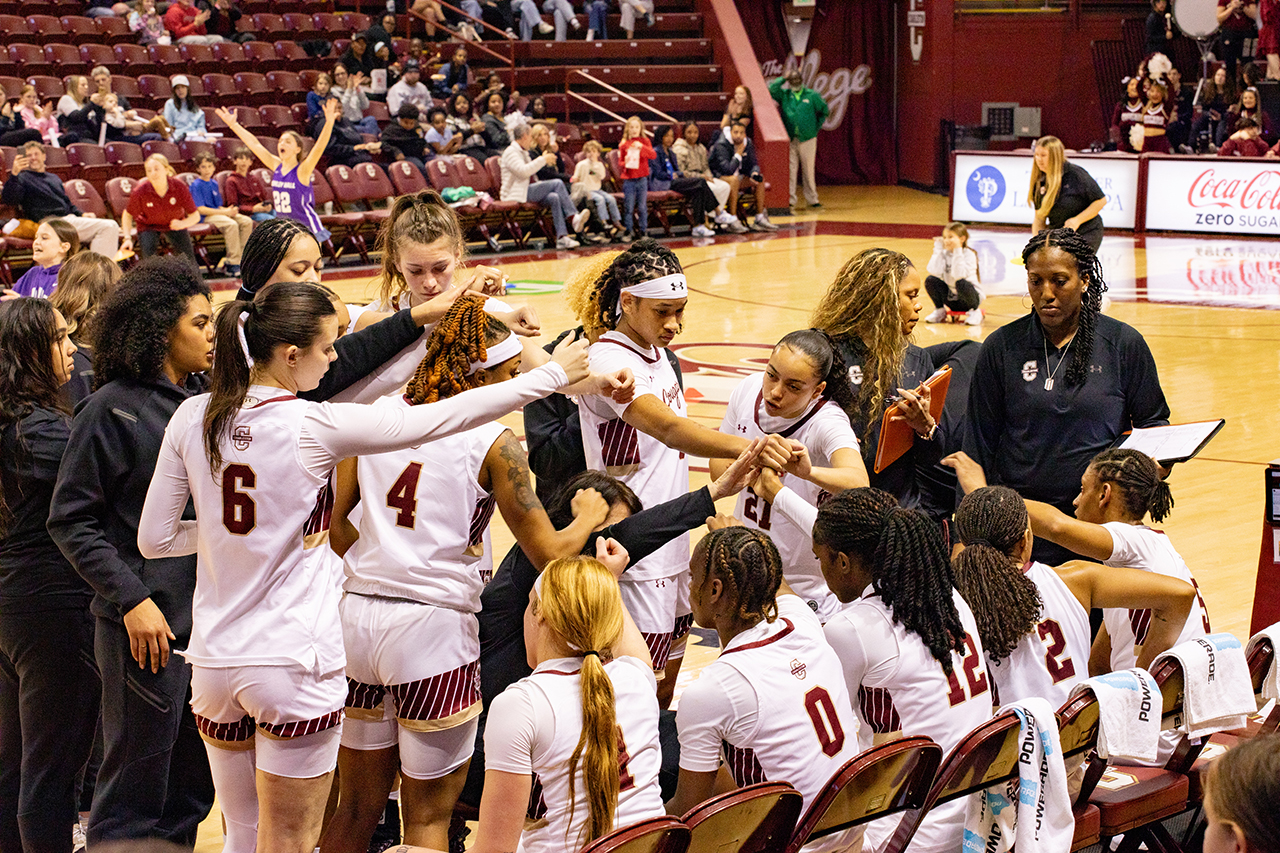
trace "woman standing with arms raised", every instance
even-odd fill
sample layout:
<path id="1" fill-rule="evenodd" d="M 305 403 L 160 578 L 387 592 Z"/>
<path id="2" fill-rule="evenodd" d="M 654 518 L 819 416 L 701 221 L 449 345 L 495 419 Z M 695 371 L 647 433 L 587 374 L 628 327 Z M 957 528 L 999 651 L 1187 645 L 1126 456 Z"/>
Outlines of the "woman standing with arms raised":
<path id="1" fill-rule="evenodd" d="M 1069 229 L 1077 231 L 1095 253 L 1098 249 L 1103 236 L 1103 223 L 1100 215 L 1107 203 L 1107 198 L 1090 174 L 1079 166 L 1068 161 L 1061 140 L 1052 136 L 1046 136 L 1037 141 L 1033 150 L 1033 162 L 1028 193 L 1029 202 L 1034 209 L 1032 234 L 1036 235 L 1045 229 Z"/>

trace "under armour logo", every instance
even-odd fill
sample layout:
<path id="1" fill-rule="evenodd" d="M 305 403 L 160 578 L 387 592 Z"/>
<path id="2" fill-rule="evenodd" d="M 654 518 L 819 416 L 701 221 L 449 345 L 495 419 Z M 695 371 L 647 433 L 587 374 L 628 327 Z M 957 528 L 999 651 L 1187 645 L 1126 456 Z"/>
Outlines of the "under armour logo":
<path id="1" fill-rule="evenodd" d="M 739 423 L 734 427 L 739 433 L 746 434 L 747 432 L 747 425 Z"/>
<path id="2" fill-rule="evenodd" d="M 1090 373 L 1097 373 L 1102 374 L 1102 367 L 1099 365 L 1090 365 L 1089 368 Z"/>

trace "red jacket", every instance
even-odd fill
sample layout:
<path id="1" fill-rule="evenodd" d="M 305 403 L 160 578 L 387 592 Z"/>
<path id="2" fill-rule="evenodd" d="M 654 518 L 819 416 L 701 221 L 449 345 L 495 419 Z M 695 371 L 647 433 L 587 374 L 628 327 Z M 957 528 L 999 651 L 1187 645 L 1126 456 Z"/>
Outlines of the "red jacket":
<path id="1" fill-rule="evenodd" d="M 224 197 L 227 204 L 238 207 L 239 212 L 247 215 L 252 213 L 254 205 L 261 203 L 268 203 L 272 202 L 272 196 L 260 179 L 252 174 L 243 177 L 234 172 L 227 176 Z"/>
<path id="2" fill-rule="evenodd" d="M 208 35 L 204 24 L 195 25 L 193 21 L 199 15 L 199 10 L 193 6 L 185 6 L 175 0 L 169 6 L 164 16 L 165 27 L 170 33 L 175 41 L 186 36 L 197 35 Z"/>
<path id="3" fill-rule="evenodd" d="M 1218 149 L 1218 156 L 1231 156 L 1264 157 L 1268 150 L 1265 140 L 1260 138 L 1244 139 L 1234 139 L 1230 138 Z"/>
<path id="4" fill-rule="evenodd" d="M 184 218 L 196 212 L 196 206 L 188 188 L 182 180 L 172 176 L 167 179 L 167 191 L 164 197 L 159 196 L 150 182 L 144 179 L 137 182 L 131 194 L 127 210 L 134 220 L 138 231 L 170 231 L 171 220 Z"/>
<path id="5" fill-rule="evenodd" d="M 642 136 L 626 140 L 619 144 L 619 168 L 623 180 L 629 180 L 648 177 L 650 172 L 649 161 L 655 159 L 657 155 L 647 137 Z M 639 148 L 638 168 L 627 168 L 628 151 L 633 148 Z"/>

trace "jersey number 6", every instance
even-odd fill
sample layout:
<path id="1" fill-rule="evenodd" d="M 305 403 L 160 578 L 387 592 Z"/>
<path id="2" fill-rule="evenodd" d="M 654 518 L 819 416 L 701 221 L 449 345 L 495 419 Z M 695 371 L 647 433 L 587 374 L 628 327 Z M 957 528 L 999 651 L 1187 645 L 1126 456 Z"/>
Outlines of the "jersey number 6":
<path id="1" fill-rule="evenodd" d="M 224 471 L 222 481 L 223 526 L 233 535 L 247 535 L 256 525 L 256 506 L 250 495 L 238 489 L 253 490 L 256 486 L 256 474 L 250 466 L 239 463 L 227 465 Z"/>

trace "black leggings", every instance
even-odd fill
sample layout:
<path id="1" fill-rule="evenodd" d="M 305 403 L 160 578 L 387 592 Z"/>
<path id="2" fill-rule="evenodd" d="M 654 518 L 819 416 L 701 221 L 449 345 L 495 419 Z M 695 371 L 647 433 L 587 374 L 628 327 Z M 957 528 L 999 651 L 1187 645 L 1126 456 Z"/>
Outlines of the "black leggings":
<path id="1" fill-rule="evenodd" d="M 139 254 L 144 258 L 150 257 L 156 254 L 160 239 L 163 237 L 175 251 L 186 255 L 194 262 L 198 263 L 191 238 L 187 231 L 166 231 L 144 230 L 138 233 L 138 244 Z"/>
<path id="2" fill-rule="evenodd" d="M 684 195 L 689 202 L 692 222 L 695 226 L 704 225 L 708 214 L 718 206 L 718 202 L 704 178 L 679 177 L 674 179 L 671 183 L 671 189 Z"/>
<path id="3" fill-rule="evenodd" d="M 965 279 L 958 279 L 955 284 L 956 297 L 950 297 L 948 285 L 940 277 L 929 275 L 925 281 L 925 288 L 936 307 L 943 307 L 952 311 L 967 311 L 978 308 L 981 299 L 974 284 Z"/>

